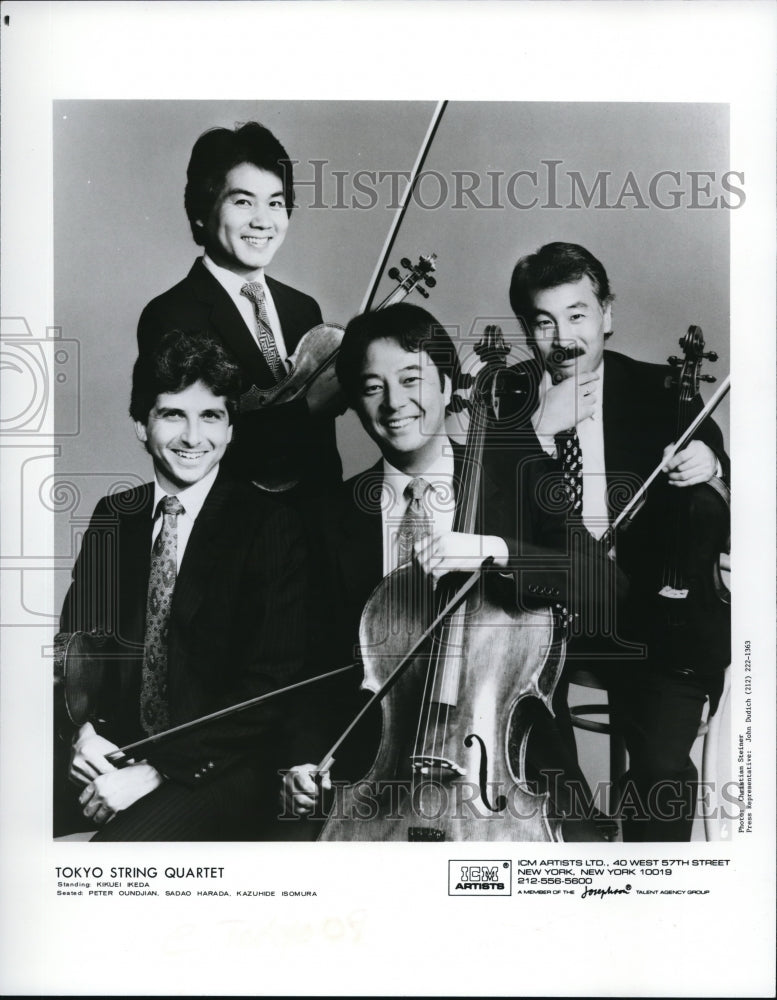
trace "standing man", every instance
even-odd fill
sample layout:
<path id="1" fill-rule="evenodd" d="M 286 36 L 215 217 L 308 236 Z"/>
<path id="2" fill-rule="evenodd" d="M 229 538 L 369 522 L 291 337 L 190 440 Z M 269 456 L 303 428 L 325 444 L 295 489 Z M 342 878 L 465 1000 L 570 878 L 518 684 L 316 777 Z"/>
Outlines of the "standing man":
<path id="1" fill-rule="evenodd" d="M 667 388 L 668 367 L 641 362 L 603 348 L 612 331 L 612 294 L 605 268 L 589 251 L 575 244 L 552 243 L 517 261 L 510 287 L 511 306 L 529 333 L 538 366 L 538 401 L 513 468 L 523 483 L 523 496 L 534 501 L 523 522 L 535 543 L 545 543 L 548 527 L 557 532 L 559 519 L 597 539 L 666 454 L 677 434 L 677 402 Z M 692 489 L 727 474 L 728 465 L 719 428 L 708 419 L 685 448 L 665 461 L 665 482 L 652 492 L 645 509 L 617 543 L 617 561 L 630 580 L 629 600 L 607 651 L 610 701 L 624 729 L 630 760 L 624 803 L 624 840 L 689 840 L 697 794 L 697 772 L 689 757 L 707 696 L 713 712 L 720 696 L 728 652 L 713 660 L 685 653 L 673 661 L 661 654 L 654 609 L 657 585 L 651 574 L 664 530 L 665 504 L 669 493 L 685 493 L 692 524 L 705 540 L 710 532 L 705 523 L 708 493 Z M 560 482 L 566 499 L 561 513 L 537 502 L 541 479 Z M 692 416 L 702 407 L 697 398 Z"/>
<path id="2" fill-rule="evenodd" d="M 285 149 L 269 130 L 254 121 L 235 129 L 215 128 L 204 133 L 194 145 L 188 167 L 184 203 L 195 242 L 205 250 L 182 281 L 153 300 L 143 309 L 138 326 L 139 353 L 147 354 L 170 329 L 208 329 L 217 336 L 240 369 L 242 394 L 252 388 L 271 389 L 289 373 L 289 362 L 303 334 L 323 321 L 315 299 L 264 274 L 286 237 L 293 208 L 293 167 Z M 341 481 L 342 468 L 336 446 L 334 418 L 340 407 L 337 382 L 333 378 L 316 381 L 306 397 L 293 402 L 239 413 L 235 426 L 235 439 L 225 464 L 235 477 L 262 484 L 279 482 L 297 473 L 308 492 Z"/>
<path id="3" fill-rule="evenodd" d="M 510 590 L 503 598 L 523 608 L 527 602 L 567 603 L 570 574 L 565 560 L 529 544 L 515 541 L 518 518 L 513 481 L 500 481 L 483 468 L 476 533 L 465 534 L 452 531 L 464 475 L 463 449 L 452 443 L 445 430 L 446 411 L 458 379 L 459 366 L 455 347 L 444 328 L 424 308 L 404 303 L 357 317 L 348 324 L 337 362 L 337 373 L 344 392 L 368 434 L 380 448 L 381 458 L 375 466 L 343 484 L 337 493 L 315 508 L 312 543 L 316 550 L 317 575 L 323 582 L 323 619 L 330 638 L 320 646 L 329 650 L 333 666 L 352 660 L 362 611 L 371 593 L 385 575 L 412 558 L 435 579 L 449 572 L 476 570 L 488 556 L 494 559 L 489 585 Z M 308 744 L 311 756 L 331 744 L 359 707 L 355 695 L 356 683 L 351 679 L 330 702 L 330 712 L 316 712 L 320 735 L 317 745 Z M 291 770 L 284 780 L 284 802 L 288 811 L 302 816 L 314 809 L 317 793 L 309 764 Z M 359 761 L 351 763 L 352 778 L 364 774 L 374 755 L 375 718 L 371 730 L 363 725 Z M 349 772 L 340 758 L 338 778 Z M 418 534 L 418 519 L 424 520 L 424 531 Z M 302 760 L 308 747 L 299 747 Z M 594 830 L 585 839 L 598 839 Z"/>
<path id="4" fill-rule="evenodd" d="M 138 437 L 154 461 L 154 482 L 100 500 L 83 542 L 60 620 L 64 632 L 96 630 L 105 634 L 105 673 L 90 720 L 73 733 L 69 775 L 84 817 L 99 828 L 95 840 L 227 840 L 260 838 L 267 808 L 274 812 L 280 713 L 271 702 L 154 744 L 123 768 L 116 768 L 105 756 L 119 747 L 269 691 L 290 681 L 302 664 L 306 590 L 304 545 L 293 514 L 248 485 L 230 480 L 219 468 L 232 436 L 232 416 L 240 383 L 239 373 L 219 342 L 204 334 L 172 332 L 160 339 L 157 349 L 140 357 L 134 368 L 130 411 Z"/>

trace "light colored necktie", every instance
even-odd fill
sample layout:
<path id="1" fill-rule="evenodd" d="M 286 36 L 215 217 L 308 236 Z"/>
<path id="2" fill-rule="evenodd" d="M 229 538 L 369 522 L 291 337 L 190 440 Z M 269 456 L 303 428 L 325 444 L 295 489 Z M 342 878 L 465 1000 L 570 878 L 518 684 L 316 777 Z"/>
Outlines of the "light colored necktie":
<path id="1" fill-rule="evenodd" d="M 556 435 L 556 441 L 561 463 L 563 486 L 567 497 L 569 514 L 582 515 L 583 505 L 583 459 L 581 446 L 576 428 Z"/>
<path id="2" fill-rule="evenodd" d="M 277 383 L 286 376 L 287 371 L 278 351 L 275 339 L 270 324 L 265 302 L 265 290 L 262 282 L 252 281 L 244 284 L 241 289 L 241 294 L 245 296 L 252 302 L 257 325 L 258 340 L 261 351 Z"/>
<path id="3" fill-rule="evenodd" d="M 140 720 L 143 728 L 150 736 L 170 727 L 168 692 L 168 628 L 171 605 L 177 570 L 177 518 L 185 509 L 176 496 L 166 496 L 160 502 L 159 507 L 162 512 L 162 525 L 152 549 L 146 609 L 145 648 L 142 675 L 140 701 Z"/>
<path id="4" fill-rule="evenodd" d="M 398 529 L 398 560 L 400 564 L 410 561 L 412 557 L 414 543 L 430 535 L 433 530 L 433 518 L 425 500 L 425 495 L 431 488 L 430 484 L 423 478 L 415 477 L 405 486 L 404 495 L 408 502 Z"/>

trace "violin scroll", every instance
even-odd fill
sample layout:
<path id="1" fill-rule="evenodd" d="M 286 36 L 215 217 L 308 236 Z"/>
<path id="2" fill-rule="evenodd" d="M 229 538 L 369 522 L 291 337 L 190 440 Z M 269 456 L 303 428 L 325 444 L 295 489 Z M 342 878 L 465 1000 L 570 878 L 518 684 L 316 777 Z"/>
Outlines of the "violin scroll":
<path id="1" fill-rule="evenodd" d="M 415 289 L 425 298 L 430 297 L 426 288 L 434 288 L 437 280 L 432 275 L 437 257 L 436 252 L 428 255 L 420 255 L 416 263 L 412 264 L 409 258 L 403 257 L 400 262 L 401 266 L 411 272 L 403 277 L 397 267 L 391 267 L 387 273 L 389 278 L 399 284 L 393 291 L 375 308 L 379 309 L 394 304 L 399 301 Z"/>
<path id="2" fill-rule="evenodd" d="M 698 394 L 700 382 L 717 382 L 716 376 L 701 374 L 702 359 L 714 363 L 719 359 L 716 351 L 704 352 L 705 344 L 701 327 L 692 324 L 684 337 L 680 338 L 679 345 L 683 351 L 683 358 L 672 355 L 666 361 L 675 370 L 666 378 L 666 388 L 677 388 L 680 403 L 692 401 Z"/>

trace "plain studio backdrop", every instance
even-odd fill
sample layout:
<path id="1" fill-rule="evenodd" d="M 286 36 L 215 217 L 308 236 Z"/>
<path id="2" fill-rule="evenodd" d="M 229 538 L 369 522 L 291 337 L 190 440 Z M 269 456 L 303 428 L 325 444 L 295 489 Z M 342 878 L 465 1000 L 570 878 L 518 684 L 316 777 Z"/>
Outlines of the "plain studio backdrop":
<path id="1" fill-rule="evenodd" d="M 71 423 L 78 432 L 62 439 L 54 496 L 58 556 L 75 555 L 79 535 L 102 494 L 150 478 L 150 461 L 135 436 L 127 411 L 138 315 L 149 300 L 182 279 L 201 250 L 192 240 L 183 204 L 186 167 L 194 140 L 206 129 L 257 119 L 280 138 L 296 165 L 297 196 L 288 234 L 267 273 L 316 297 L 327 321 L 344 325 L 360 308 L 406 183 L 400 175 L 412 169 L 436 106 L 429 102 L 93 101 L 54 102 L 55 321 L 65 341 L 78 341 L 79 371 L 57 394 L 57 430 Z M 610 348 L 655 363 L 680 353 L 678 340 L 692 323 L 700 325 L 721 360 L 705 369 L 721 378 L 729 371 L 729 209 L 742 203 L 742 178 L 730 176 L 728 107 L 716 104 L 452 103 L 447 107 L 424 168 L 425 175 L 399 233 L 390 264 L 425 253 L 437 253 L 437 284 L 426 303 L 414 292 L 409 300 L 425 304 L 459 339 L 464 360 L 487 321 L 500 323 L 517 359 L 527 353 L 507 299 L 511 271 L 518 257 L 554 240 L 582 243 L 604 262 L 616 296 Z M 378 454 L 351 412 L 338 419 L 338 439 L 346 477 L 366 467 Z M 726 400 L 715 415 L 727 436 L 728 410 Z M 58 572 L 57 601 L 63 597 L 69 574 Z M 377 299 L 393 287 L 384 276 Z"/>
<path id="2" fill-rule="evenodd" d="M 58 566 L 55 599 L 60 606 L 83 532 L 99 496 L 150 479 L 151 463 L 135 435 L 127 412 L 138 317 L 145 303 L 183 278 L 201 251 L 192 240 L 183 204 L 186 168 L 193 143 L 207 128 L 257 120 L 271 128 L 295 162 L 296 203 L 287 237 L 267 273 L 316 297 L 327 321 L 344 325 L 360 309 L 404 189 L 435 110 L 430 102 L 78 101 L 54 102 L 55 323 L 60 329 L 71 368 L 55 402 L 61 446 L 55 479 L 43 487 L 44 503 L 55 511 Z M 527 355 L 524 339 L 510 309 L 507 290 L 516 259 L 550 241 L 580 242 L 604 262 L 615 294 L 611 348 L 650 362 L 665 362 L 690 324 L 698 324 L 721 360 L 706 369 L 721 378 L 729 371 L 729 213 L 743 202 L 741 175 L 730 174 L 728 107 L 716 104 L 450 103 L 443 117 L 389 262 L 437 253 L 436 285 L 425 304 L 458 340 L 465 365 L 486 323 L 498 322 L 512 346 L 511 361 Z M 370 465 L 378 453 L 351 412 L 338 419 L 338 440 L 346 477 Z M 605 775 L 606 740 L 583 733 L 579 735 L 584 768 Z M 728 403 L 715 414 L 728 440 Z M 384 274 L 375 302 L 394 287 Z"/>

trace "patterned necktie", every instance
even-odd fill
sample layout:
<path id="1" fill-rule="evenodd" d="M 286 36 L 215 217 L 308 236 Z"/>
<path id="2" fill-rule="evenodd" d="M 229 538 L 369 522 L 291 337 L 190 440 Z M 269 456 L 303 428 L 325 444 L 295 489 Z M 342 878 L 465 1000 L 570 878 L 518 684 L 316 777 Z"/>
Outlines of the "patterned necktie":
<path id="1" fill-rule="evenodd" d="M 576 515 L 582 515 L 583 505 L 583 456 L 576 427 L 556 435 L 556 440 L 559 456 L 561 460 L 562 482 L 567 499 L 569 513 Z"/>
<path id="2" fill-rule="evenodd" d="M 408 502 L 398 529 L 398 557 L 399 565 L 408 562 L 412 559 L 414 543 L 428 536 L 433 531 L 433 521 L 431 513 L 425 501 L 425 493 L 432 488 L 427 481 L 419 477 L 414 477 L 407 485 L 404 491 L 404 495 Z"/>
<path id="3" fill-rule="evenodd" d="M 168 627 L 172 597 L 177 573 L 177 518 L 185 509 L 176 496 L 166 496 L 160 501 L 159 508 L 162 512 L 162 525 L 152 549 L 146 609 L 145 648 L 142 675 L 140 701 L 140 720 L 143 728 L 150 736 L 170 727 L 168 695 L 167 658 Z"/>
<path id="4" fill-rule="evenodd" d="M 265 292 L 263 284 L 257 281 L 244 283 L 241 289 L 241 294 L 245 296 L 252 302 L 256 320 L 259 345 L 262 353 L 276 381 L 280 381 L 287 375 L 287 371 L 278 351 L 275 339 L 270 324 L 265 302 Z"/>

